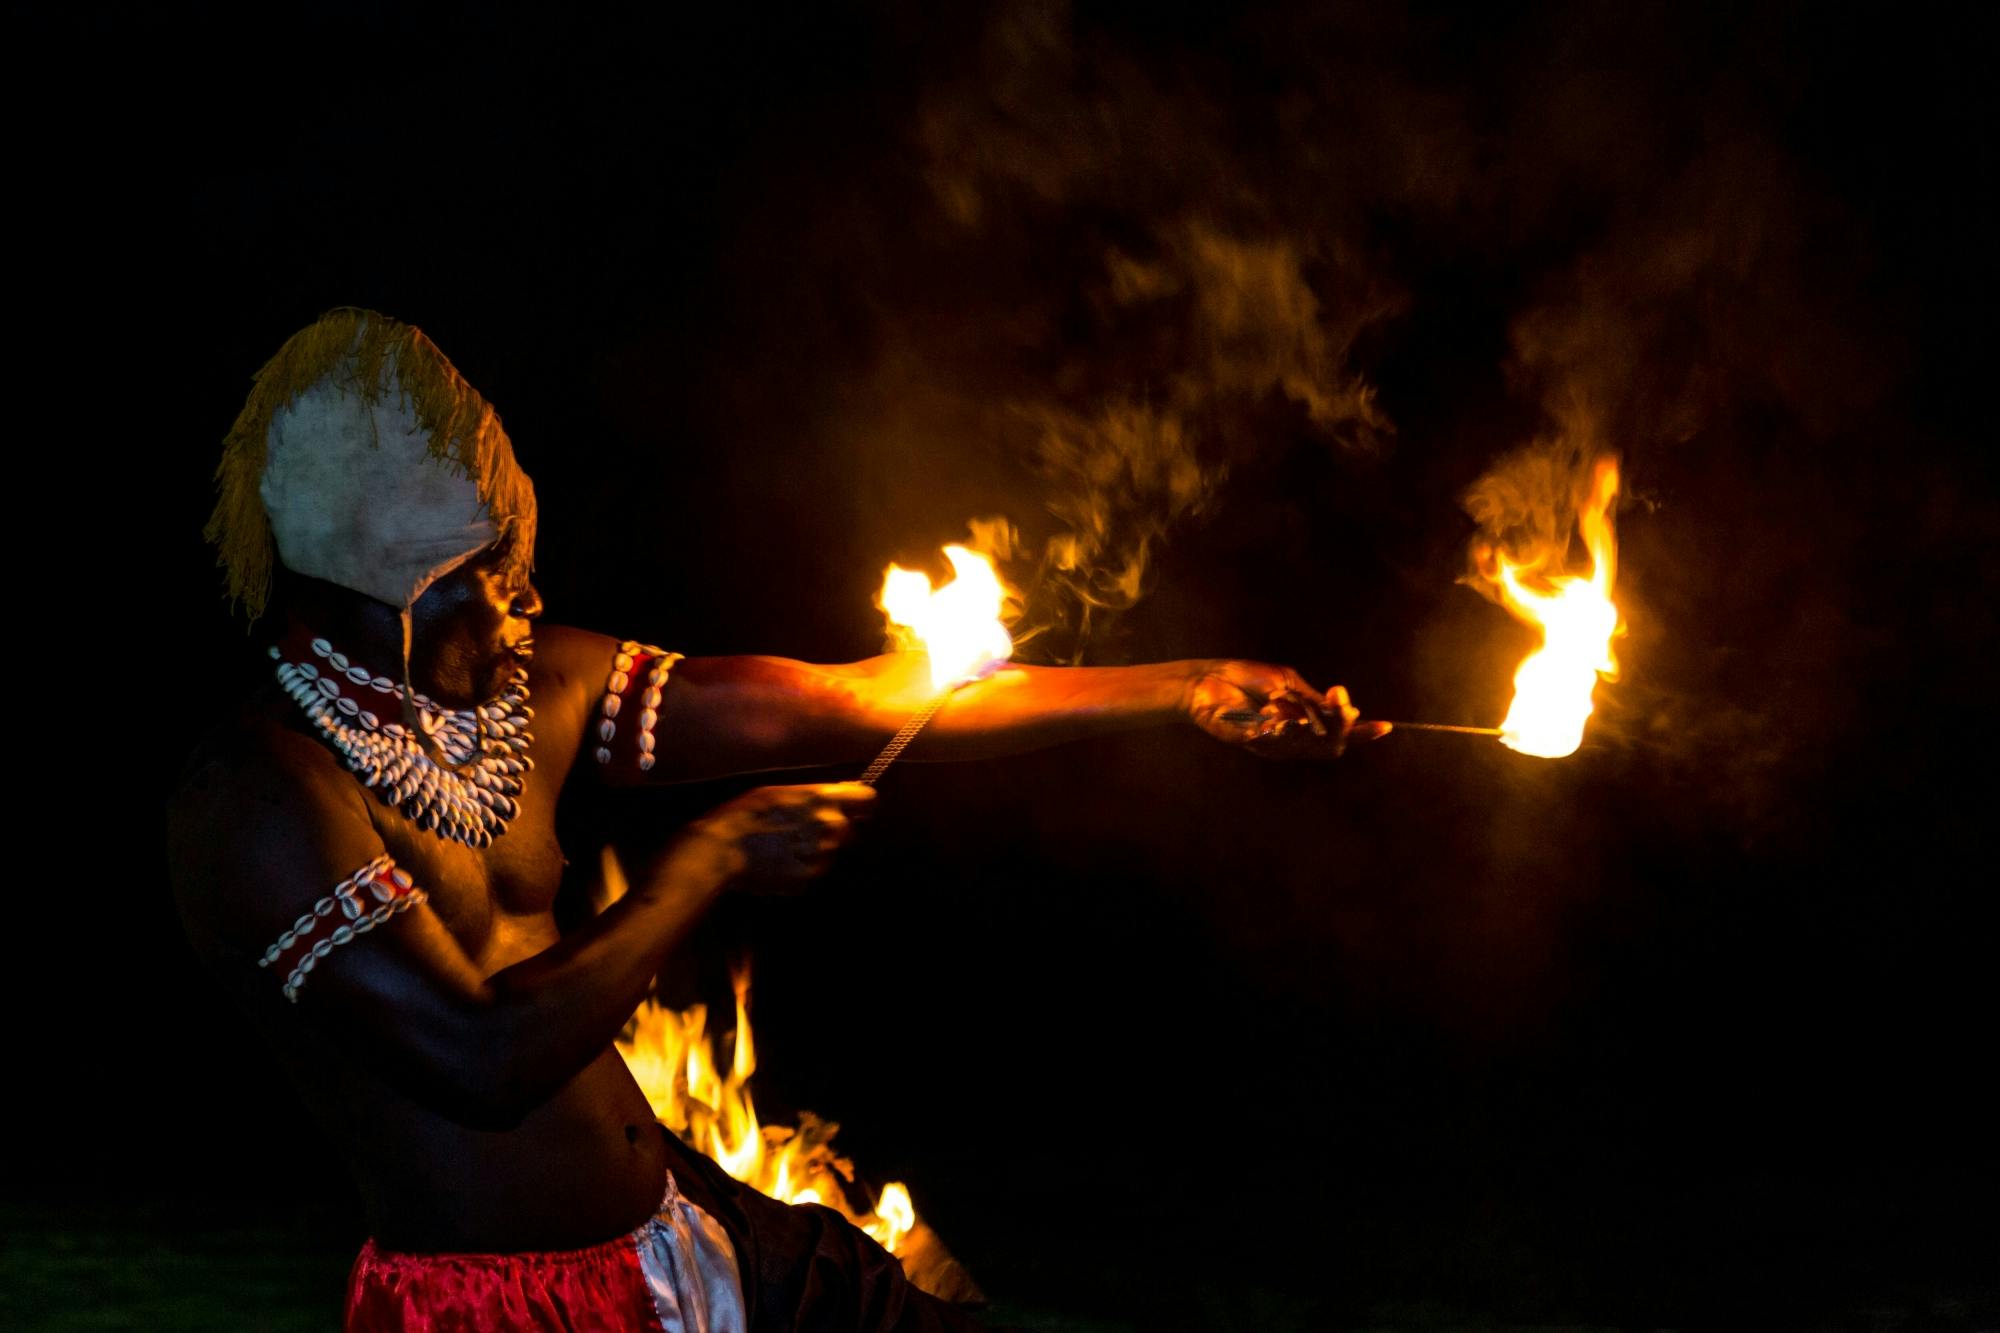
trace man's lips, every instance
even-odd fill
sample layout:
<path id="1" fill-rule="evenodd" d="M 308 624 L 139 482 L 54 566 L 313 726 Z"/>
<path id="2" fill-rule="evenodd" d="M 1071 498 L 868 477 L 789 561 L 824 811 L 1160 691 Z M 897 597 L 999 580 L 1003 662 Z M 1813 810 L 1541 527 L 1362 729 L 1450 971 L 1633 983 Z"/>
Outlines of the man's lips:
<path id="1" fill-rule="evenodd" d="M 518 660 L 524 662 L 532 659 L 534 652 L 534 640 L 525 640 L 509 648 L 509 653 Z"/>

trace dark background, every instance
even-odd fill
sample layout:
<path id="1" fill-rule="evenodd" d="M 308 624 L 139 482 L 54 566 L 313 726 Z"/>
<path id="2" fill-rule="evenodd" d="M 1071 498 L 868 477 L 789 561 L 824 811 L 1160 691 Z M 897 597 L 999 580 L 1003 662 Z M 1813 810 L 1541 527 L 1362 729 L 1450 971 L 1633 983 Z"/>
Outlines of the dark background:
<path id="1" fill-rule="evenodd" d="M 51 650 L 15 680 L 36 745 L 16 844 L 34 861 L 16 952 L 28 1127 L 6 1158 L 16 1219 L 142 1217 L 156 1242 L 195 1217 L 233 1217 L 344 1256 L 361 1228 L 343 1183 L 297 1171 L 315 1139 L 272 1065 L 187 955 L 165 890 L 160 798 L 193 733 L 261 670 L 199 538 L 219 441 L 262 360 L 327 306 L 360 303 L 423 326 L 502 412 L 544 506 L 538 577 L 553 617 L 682 649 L 847 660 L 876 651 L 879 572 L 1001 513 L 1037 543 L 1076 514 L 1083 470 L 1047 444 L 1057 421 L 1086 458 L 1121 438 L 1199 479 L 1178 493 L 1141 466 L 1096 495 L 1116 512 L 1106 561 L 1150 538 L 1144 597 L 1107 617 L 1021 569 L 1045 632 L 1022 656 L 1099 663 L 1246 654 L 1346 683 L 1369 715 L 1493 722 L 1529 636 L 1463 585 L 1464 491 L 1513 448 L 1566 435 L 1624 454 L 1625 675 L 1576 758 L 1536 762 L 1475 740 L 1403 734 L 1324 767 L 1266 765 L 1170 730 L 967 767 L 897 770 L 869 836 L 808 899 L 722 910 L 679 984 L 718 999 L 728 952 L 754 954 L 762 1104 L 822 1111 L 869 1175 L 905 1179 L 926 1216 L 1008 1310 L 1170 1326 L 1273 1327 L 1433 1321 L 1958 1326 L 1993 1316 L 1991 839 L 1996 501 L 1988 449 L 1989 43 L 1967 6 L 1545 6 L 1468 20 L 1428 8 L 887 7 L 580 17 L 361 8 L 304 27 L 202 13 L 15 20 L 18 120 L 41 235 L 17 257 L 20 309 L 39 353 L 21 375 L 17 651 Z M 572 811 L 572 859 L 613 831 L 635 848 L 727 793 L 721 787 Z"/>

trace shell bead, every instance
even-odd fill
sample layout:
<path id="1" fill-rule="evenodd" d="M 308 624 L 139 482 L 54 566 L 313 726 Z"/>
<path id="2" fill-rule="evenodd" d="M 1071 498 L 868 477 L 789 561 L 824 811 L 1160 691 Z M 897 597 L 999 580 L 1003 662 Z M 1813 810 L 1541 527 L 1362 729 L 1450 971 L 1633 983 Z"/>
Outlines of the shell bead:
<path id="1" fill-rule="evenodd" d="M 599 738 L 603 743 L 595 750 L 599 764 L 616 763 L 612 745 L 619 734 L 612 721 L 623 717 L 624 695 L 633 688 L 635 673 L 644 685 L 637 701 L 640 711 L 632 759 L 640 772 L 649 772 L 655 765 L 655 738 L 652 732 L 657 725 L 669 674 L 682 657 L 653 645 L 625 640 L 613 656 L 604 694 L 600 700 Z"/>

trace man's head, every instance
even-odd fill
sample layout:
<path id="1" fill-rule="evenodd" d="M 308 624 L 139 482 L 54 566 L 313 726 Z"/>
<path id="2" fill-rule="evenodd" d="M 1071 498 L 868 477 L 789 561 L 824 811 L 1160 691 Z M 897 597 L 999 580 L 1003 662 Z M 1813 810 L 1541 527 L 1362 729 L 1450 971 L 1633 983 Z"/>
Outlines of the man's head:
<path id="1" fill-rule="evenodd" d="M 252 392 L 228 437 L 218 475 L 219 500 L 205 534 L 218 546 L 231 593 L 255 618 L 265 607 L 274 555 L 287 570 L 366 595 L 412 616 L 427 590 L 483 552 L 490 555 L 516 597 L 527 584 L 537 514 L 532 485 L 518 466 L 498 416 L 421 331 L 370 310 L 338 309 L 289 339 L 258 375 Z"/>

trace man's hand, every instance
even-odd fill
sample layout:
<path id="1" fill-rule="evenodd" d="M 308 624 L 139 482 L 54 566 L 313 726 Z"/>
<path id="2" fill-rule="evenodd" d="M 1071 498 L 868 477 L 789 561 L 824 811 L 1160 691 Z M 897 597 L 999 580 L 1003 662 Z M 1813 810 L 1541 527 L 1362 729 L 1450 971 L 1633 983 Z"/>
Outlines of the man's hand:
<path id="1" fill-rule="evenodd" d="M 753 891 L 797 892 L 804 882 L 825 872 L 835 851 L 853 838 L 858 822 L 871 812 L 876 791 L 857 782 L 757 787 L 691 823 L 667 854 L 667 873 L 686 872 L 712 874 Z"/>
<path id="2" fill-rule="evenodd" d="M 1225 743 L 1243 746 L 1261 756 L 1275 758 L 1330 758 L 1339 756 L 1350 742 L 1375 739 L 1391 730 L 1387 722 L 1361 722 L 1344 686 L 1336 685 L 1324 693 L 1314 689 L 1295 670 L 1253 662 L 1227 660 L 1207 663 L 1188 689 L 1187 710 L 1192 721 L 1206 733 Z"/>

